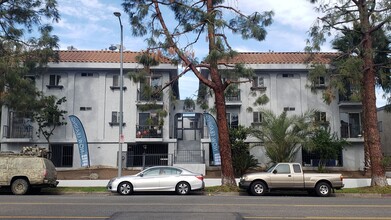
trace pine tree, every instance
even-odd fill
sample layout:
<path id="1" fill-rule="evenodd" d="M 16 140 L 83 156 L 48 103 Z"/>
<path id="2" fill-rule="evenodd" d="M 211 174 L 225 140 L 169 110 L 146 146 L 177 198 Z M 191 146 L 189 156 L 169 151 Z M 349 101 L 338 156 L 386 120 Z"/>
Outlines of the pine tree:
<path id="1" fill-rule="evenodd" d="M 224 61 L 234 57 L 235 53 L 228 42 L 229 38 L 225 33 L 229 31 L 241 35 L 244 40 L 252 38 L 261 41 L 265 39 L 266 35 L 265 27 L 271 24 L 273 12 L 256 12 L 248 16 L 228 4 L 224 4 L 224 0 L 203 0 L 199 1 L 189 0 L 176 1 L 168 0 L 159 1 L 155 0 L 125 0 L 123 4 L 126 13 L 128 13 L 133 36 L 147 36 L 148 52 L 154 52 L 171 58 L 174 63 L 181 64 L 184 68 L 183 74 L 190 71 L 194 73 L 201 82 L 212 90 L 214 94 L 218 125 L 220 154 L 222 161 L 221 167 L 222 171 L 222 185 L 236 185 L 232 163 L 228 124 L 227 126 L 224 91 L 227 87 L 234 82 L 230 80 L 222 82 L 220 66 L 232 69 L 231 73 L 244 77 L 249 76 L 249 71 L 244 69 L 243 65 L 231 66 L 224 65 Z M 209 53 L 202 63 L 198 62 L 193 48 L 198 46 L 206 38 Z M 209 74 L 209 78 L 202 74 L 200 69 L 206 69 Z"/>

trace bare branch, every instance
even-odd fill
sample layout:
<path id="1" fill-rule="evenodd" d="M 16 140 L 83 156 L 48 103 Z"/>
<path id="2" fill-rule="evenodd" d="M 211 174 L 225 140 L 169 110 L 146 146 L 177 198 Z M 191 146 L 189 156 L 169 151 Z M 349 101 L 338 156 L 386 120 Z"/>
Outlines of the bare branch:
<path id="1" fill-rule="evenodd" d="M 154 95 L 156 95 L 163 91 L 166 88 L 176 81 L 186 73 L 191 70 L 188 65 L 182 72 L 169 82 L 167 83 L 160 89 L 155 92 L 154 91 Z"/>
<path id="2" fill-rule="evenodd" d="M 180 58 L 185 64 L 185 65 L 189 67 L 197 77 L 198 79 L 208 86 L 212 88 L 216 87 L 215 86 L 214 83 L 210 81 L 202 75 L 193 63 L 180 51 L 178 47 L 174 42 L 171 34 L 168 30 L 168 28 L 162 16 L 160 9 L 159 4 L 157 0 L 152 0 L 153 4 L 154 2 L 156 14 L 161 24 L 164 31 L 165 36 L 166 36 L 169 43 L 174 49 Z"/>

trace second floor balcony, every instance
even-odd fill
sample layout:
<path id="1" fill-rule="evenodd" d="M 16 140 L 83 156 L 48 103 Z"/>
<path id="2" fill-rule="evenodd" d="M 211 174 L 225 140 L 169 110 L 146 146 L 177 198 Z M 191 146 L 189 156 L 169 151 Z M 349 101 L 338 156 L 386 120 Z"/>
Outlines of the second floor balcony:
<path id="1" fill-rule="evenodd" d="M 162 138 L 163 136 L 163 130 L 161 126 L 157 125 L 136 125 L 136 138 Z"/>
<path id="2" fill-rule="evenodd" d="M 4 125 L 3 128 L 3 138 L 16 139 L 32 139 L 33 137 L 33 128 L 32 126 L 18 125 L 11 125 L 13 126 Z"/>
<path id="3" fill-rule="evenodd" d="M 346 124 L 341 125 L 341 138 L 361 138 L 362 136 L 362 134 L 361 129 L 362 129 L 360 125 L 348 124 Z"/>
<path id="4" fill-rule="evenodd" d="M 146 91 L 138 89 L 137 92 L 137 101 L 149 102 L 158 101 L 158 102 L 163 100 L 163 94 L 162 92 Z"/>
<path id="5" fill-rule="evenodd" d="M 241 103 L 241 98 L 240 91 L 233 91 L 235 92 L 230 92 L 225 94 L 225 100 L 227 105 L 240 105 Z"/>

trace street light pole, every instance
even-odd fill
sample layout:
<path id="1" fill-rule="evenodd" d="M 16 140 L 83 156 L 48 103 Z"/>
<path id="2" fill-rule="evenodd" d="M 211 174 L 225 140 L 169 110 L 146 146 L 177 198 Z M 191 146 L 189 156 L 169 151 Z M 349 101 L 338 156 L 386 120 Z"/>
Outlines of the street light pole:
<path id="1" fill-rule="evenodd" d="M 119 138 L 118 159 L 118 177 L 122 176 L 121 175 L 122 169 L 122 143 L 124 142 L 123 129 L 123 26 L 121 20 L 121 13 L 119 12 L 114 12 L 114 14 L 119 20 L 121 33 L 120 52 L 120 95 L 119 116 Z"/>

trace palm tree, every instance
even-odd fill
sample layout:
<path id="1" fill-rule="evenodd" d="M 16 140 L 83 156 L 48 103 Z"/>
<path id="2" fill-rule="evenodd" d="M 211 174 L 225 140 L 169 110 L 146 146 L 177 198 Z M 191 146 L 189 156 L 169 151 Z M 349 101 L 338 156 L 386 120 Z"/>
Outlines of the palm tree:
<path id="1" fill-rule="evenodd" d="M 265 148 L 266 154 L 269 158 L 271 163 L 288 162 L 292 162 L 295 158 L 297 152 L 302 144 L 308 141 L 308 139 L 312 126 L 311 120 L 313 116 L 313 111 L 308 111 L 302 115 L 298 116 L 299 115 L 288 116 L 286 111 L 283 112 L 278 116 L 269 110 L 262 110 L 262 123 L 257 127 L 253 127 L 251 134 L 262 142 Z"/>

